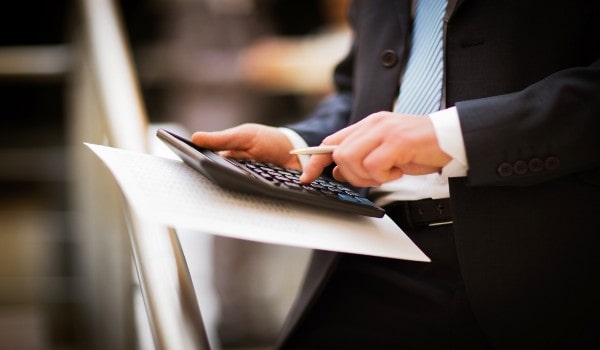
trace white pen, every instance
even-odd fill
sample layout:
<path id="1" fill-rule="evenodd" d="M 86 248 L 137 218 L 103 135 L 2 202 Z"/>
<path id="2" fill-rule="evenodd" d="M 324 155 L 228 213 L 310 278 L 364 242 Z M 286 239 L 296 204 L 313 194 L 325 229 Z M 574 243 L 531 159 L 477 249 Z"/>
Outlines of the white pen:
<path id="1" fill-rule="evenodd" d="M 322 145 L 318 146 L 295 149 L 290 151 L 290 154 L 300 155 L 321 154 L 328 154 L 333 153 L 333 152 L 337 147 L 337 145 Z"/>

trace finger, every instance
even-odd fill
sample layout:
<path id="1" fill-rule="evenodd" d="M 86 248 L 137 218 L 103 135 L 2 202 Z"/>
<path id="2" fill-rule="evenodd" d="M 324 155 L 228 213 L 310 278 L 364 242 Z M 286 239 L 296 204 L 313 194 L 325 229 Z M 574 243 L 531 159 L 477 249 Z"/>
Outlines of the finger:
<path id="1" fill-rule="evenodd" d="M 411 163 L 401 166 L 402 170 L 405 174 L 414 175 L 424 175 L 438 172 L 442 171 L 440 167 L 421 165 Z"/>
<path id="2" fill-rule="evenodd" d="M 401 168 L 396 167 L 392 167 L 392 168 L 387 170 L 387 172 L 385 176 L 385 180 L 380 183 L 385 183 L 393 181 L 402 177 L 405 173 L 403 169 Z"/>
<path id="3" fill-rule="evenodd" d="M 303 169 L 303 171 L 299 179 L 301 183 L 305 184 L 310 183 L 319 177 L 323 171 L 333 160 L 331 155 L 312 155 L 309 161 Z"/>
<path id="4" fill-rule="evenodd" d="M 323 144 L 339 144 L 350 135 L 356 133 L 356 132 L 360 133 L 361 129 L 364 130 L 372 129 L 368 126 L 376 124 L 388 117 L 392 116 L 394 115 L 390 112 L 383 111 L 381 112 L 374 113 L 362 119 L 357 122 L 346 127 L 329 136 L 323 140 Z"/>
<path id="5" fill-rule="evenodd" d="M 192 134 L 191 141 L 198 146 L 208 148 L 214 150 L 222 150 L 231 148 L 227 146 L 229 142 L 228 140 L 229 138 L 221 132 L 205 132 L 199 131 Z"/>
<path id="6" fill-rule="evenodd" d="M 379 146 L 380 139 L 369 135 L 369 132 L 359 132 L 348 135 L 339 146 L 333 155 L 333 159 L 336 164 L 344 169 L 344 176 L 347 177 L 359 179 L 369 179 L 371 176 L 364 166 L 364 161 L 375 148 L 376 150 Z"/>
<path id="7" fill-rule="evenodd" d="M 343 167 L 337 166 L 333 170 L 333 175 L 334 179 L 340 182 L 346 182 L 351 184 L 357 187 L 376 187 L 381 185 L 381 184 L 371 179 L 361 178 L 352 173 L 345 172 Z"/>
<path id="8" fill-rule="evenodd" d="M 394 180 L 403 175 L 402 167 L 395 165 L 395 160 L 402 151 L 388 144 L 382 143 L 365 157 L 362 164 L 367 175 L 365 177 L 370 178 L 379 183 L 385 183 Z"/>
<path id="9" fill-rule="evenodd" d="M 237 131 L 236 128 L 213 132 L 204 132 L 200 131 L 196 132 L 192 135 L 192 142 L 196 145 L 214 150 L 228 150 L 245 149 L 248 143 L 244 134 Z"/>
<path id="10" fill-rule="evenodd" d="M 358 123 L 349 126 L 336 132 L 335 133 L 328 136 L 322 140 L 322 144 L 325 145 L 339 145 L 345 139 L 350 135 L 354 133 L 357 129 L 358 129 L 359 125 Z"/>

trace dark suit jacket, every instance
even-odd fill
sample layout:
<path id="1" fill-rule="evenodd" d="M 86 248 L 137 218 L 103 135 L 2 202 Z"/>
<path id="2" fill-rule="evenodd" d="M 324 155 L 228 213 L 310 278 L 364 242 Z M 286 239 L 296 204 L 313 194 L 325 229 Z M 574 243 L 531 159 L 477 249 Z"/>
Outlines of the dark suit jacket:
<path id="1" fill-rule="evenodd" d="M 448 16 L 446 37 L 445 94 L 446 105 L 458 108 L 469 165 L 468 177 L 451 179 L 450 186 L 457 251 L 468 295 L 477 319 L 494 345 L 505 346 L 529 333 L 535 345 L 558 345 L 569 335 L 600 337 L 598 289 L 600 249 L 600 99 L 600 0 L 458 0 Z M 411 25 L 409 0 L 365 0 L 354 2 L 348 14 L 356 36 L 352 49 L 335 71 L 336 94 L 324 102 L 309 119 L 292 126 L 310 145 L 317 145 L 327 135 L 374 112 L 391 109 L 397 93 L 400 71 L 406 59 Z M 283 340 L 318 293 L 335 261 L 337 253 L 315 252 L 304 286 L 283 329 Z"/>

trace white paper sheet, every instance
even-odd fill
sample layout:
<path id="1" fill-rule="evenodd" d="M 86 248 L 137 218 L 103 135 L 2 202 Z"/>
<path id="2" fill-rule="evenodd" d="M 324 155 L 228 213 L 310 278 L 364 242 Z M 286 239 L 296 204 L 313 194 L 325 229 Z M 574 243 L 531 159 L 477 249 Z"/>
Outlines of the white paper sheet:
<path id="1" fill-rule="evenodd" d="M 281 200 L 229 191 L 221 188 L 181 161 L 157 156 L 131 152 L 99 145 L 86 144 L 105 164 L 111 171 L 132 208 L 142 218 L 179 229 L 189 229 L 212 234 L 260 242 L 335 251 L 419 261 L 431 261 L 389 217 L 375 218 L 333 212 L 285 202 Z"/>

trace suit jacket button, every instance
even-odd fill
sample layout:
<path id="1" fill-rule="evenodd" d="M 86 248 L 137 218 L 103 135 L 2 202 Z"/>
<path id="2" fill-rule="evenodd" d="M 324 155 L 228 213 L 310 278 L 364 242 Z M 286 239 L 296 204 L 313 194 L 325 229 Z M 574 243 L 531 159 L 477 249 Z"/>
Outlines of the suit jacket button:
<path id="1" fill-rule="evenodd" d="M 542 159 L 538 158 L 532 158 L 528 163 L 529 170 L 532 172 L 538 172 L 543 170 L 544 168 L 544 162 Z"/>
<path id="2" fill-rule="evenodd" d="M 505 162 L 501 164 L 500 164 L 498 168 L 497 169 L 497 173 L 502 177 L 507 177 L 512 175 L 514 170 L 513 171 L 513 166 L 509 163 Z"/>
<path id="3" fill-rule="evenodd" d="M 554 170 L 558 169 L 560 165 L 560 161 L 558 157 L 552 156 L 548 157 L 547 157 L 544 162 L 544 165 L 547 170 Z"/>
<path id="4" fill-rule="evenodd" d="M 383 51 L 380 58 L 381 60 L 382 65 L 387 68 L 390 68 L 397 64 L 398 60 L 397 54 L 392 50 L 386 50 L 384 51 Z"/>
<path id="5" fill-rule="evenodd" d="M 516 161 L 513 166 L 514 172 L 514 173 L 518 175 L 522 175 L 528 172 L 528 163 L 523 160 L 518 160 L 520 161 Z"/>

